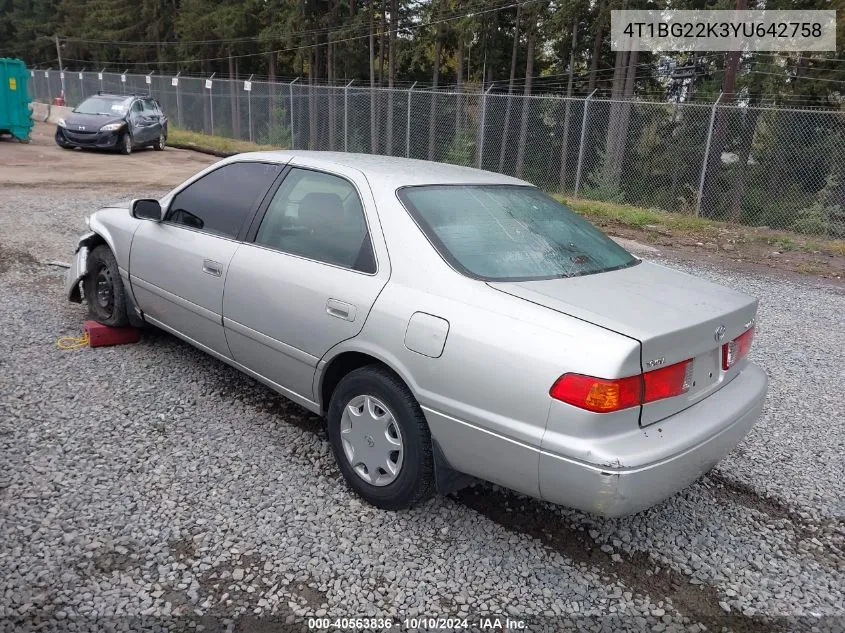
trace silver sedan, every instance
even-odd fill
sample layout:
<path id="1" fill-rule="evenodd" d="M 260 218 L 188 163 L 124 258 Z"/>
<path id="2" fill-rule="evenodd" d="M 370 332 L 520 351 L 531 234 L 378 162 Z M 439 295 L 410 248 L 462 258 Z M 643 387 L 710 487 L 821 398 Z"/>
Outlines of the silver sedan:
<path id="1" fill-rule="evenodd" d="M 385 509 L 402 509 L 480 478 L 543 499 L 608 516 L 626 515 L 652 505 L 681 489 L 712 467 L 745 436 L 760 414 L 767 385 L 766 374 L 746 358 L 753 336 L 758 301 L 737 292 L 635 257 L 564 206 L 524 181 L 475 169 L 381 156 L 306 152 L 273 152 L 239 155 L 214 164 L 158 200 L 136 200 L 128 207 L 103 208 L 90 216 L 66 284 L 70 301 L 86 301 L 93 318 L 109 326 L 152 324 L 235 367 L 327 420 L 329 438 L 339 467 L 349 486 L 369 502 Z"/>

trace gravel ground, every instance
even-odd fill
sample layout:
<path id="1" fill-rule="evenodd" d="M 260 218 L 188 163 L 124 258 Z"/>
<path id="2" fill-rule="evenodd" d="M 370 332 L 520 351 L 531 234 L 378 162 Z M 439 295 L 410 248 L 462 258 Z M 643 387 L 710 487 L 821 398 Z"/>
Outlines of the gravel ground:
<path id="1" fill-rule="evenodd" d="M 739 631 L 845 630 L 845 498 L 842 491 L 845 407 L 840 396 L 845 354 L 845 292 L 813 281 L 699 268 L 696 273 L 762 298 L 753 356 L 767 371 L 772 381 L 763 417 L 745 441 L 707 477 L 657 507 L 633 517 L 609 520 L 532 500 L 489 485 L 479 485 L 405 513 L 384 513 L 359 502 L 340 478 L 319 420 L 234 370 L 164 333 L 148 332 L 139 345 L 61 352 L 54 344 L 59 335 L 78 335 L 85 308 L 62 300 L 62 272 L 44 264 L 69 258 L 85 212 L 113 199 L 157 192 L 0 188 L 0 314 L 5 330 L 0 342 L 0 630 L 148 630 L 271 631 L 301 628 L 304 616 L 468 616 L 471 629 L 479 614 L 528 620 L 528 630 Z"/>

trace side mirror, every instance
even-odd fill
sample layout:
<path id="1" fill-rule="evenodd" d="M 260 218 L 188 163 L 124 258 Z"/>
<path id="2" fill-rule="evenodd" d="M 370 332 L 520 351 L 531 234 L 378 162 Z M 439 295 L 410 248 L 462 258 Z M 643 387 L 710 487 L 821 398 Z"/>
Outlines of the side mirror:
<path id="1" fill-rule="evenodd" d="M 160 222 L 162 218 L 162 210 L 159 202 L 154 199 L 138 199 L 132 201 L 131 208 L 131 212 L 132 216 L 138 219 L 149 220 Z"/>

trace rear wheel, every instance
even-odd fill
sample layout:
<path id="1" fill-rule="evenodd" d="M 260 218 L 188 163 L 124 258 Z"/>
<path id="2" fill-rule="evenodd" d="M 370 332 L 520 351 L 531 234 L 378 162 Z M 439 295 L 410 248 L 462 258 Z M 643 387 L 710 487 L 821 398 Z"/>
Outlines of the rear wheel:
<path id="1" fill-rule="evenodd" d="M 107 245 L 100 245 L 92 250 L 88 258 L 88 273 L 83 284 L 86 299 L 91 317 L 101 324 L 114 327 L 121 327 L 129 324 L 125 292 L 116 261 L 113 254 Z"/>
<path id="2" fill-rule="evenodd" d="M 351 372 L 340 381 L 331 397 L 328 413 L 328 434 L 337 463 L 348 485 L 368 502 L 382 509 L 393 510 L 405 509 L 425 501 L 434 493 L 433 459 L 430 433 L 422 411 L 407 386 L 392 371 L 377 365 L 370 365 Z"/>
<path id="3" fill-rule="evenodd" d="M 121 154 L 128 155 L 132 153 L 132 140 L 129 132 L 124 132 L 119 142 L 119 147 Z"/>

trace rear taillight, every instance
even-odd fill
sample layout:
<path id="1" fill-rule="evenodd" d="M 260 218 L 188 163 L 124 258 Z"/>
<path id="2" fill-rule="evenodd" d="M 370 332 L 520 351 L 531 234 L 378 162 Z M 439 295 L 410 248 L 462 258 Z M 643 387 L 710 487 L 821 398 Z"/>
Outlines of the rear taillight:
<path id="1" fill-rule="evenodd" d="M 551 388 L 550 395 L 554 398 L 583 409 L 600 413 L 615 411 L 639 405 L 641 401 L 642 385 L 641 376 L 635 376 L 626 378 L 611 380 L 597 378 L 578 374 L 569 373 L 560 377 Z"/>
<path id="2" fill-rule="evenodd" d="M 605 379 L 570 373 L 563 375 L 555 382 L 550 391 L 550 395 L 554 398 L 580 408 L 599 413 L 613 412 L 685 393 L 690 387 L 693 363 L 691 359 L 670 366 L 635 376 L 617 379 Z"/>
<path id="3" fill-rule="evenodd" d="M 722 346 L 722 366 L 723 370 L 727 370 L 734 366 L 738 361 L 747 355 L 751 347 L 753 339 L 754 328 L 752 327 L 738 337 Z"/>
<path id="4" fill-rule="evenodd" d="M 693 359 L 689 359 L 680 363 L 644 373 L 643 377 L 644 383 L 644 391 L 643 402 L 646 403 L 683 394 L 689 390 L 692 380 Z"/>

